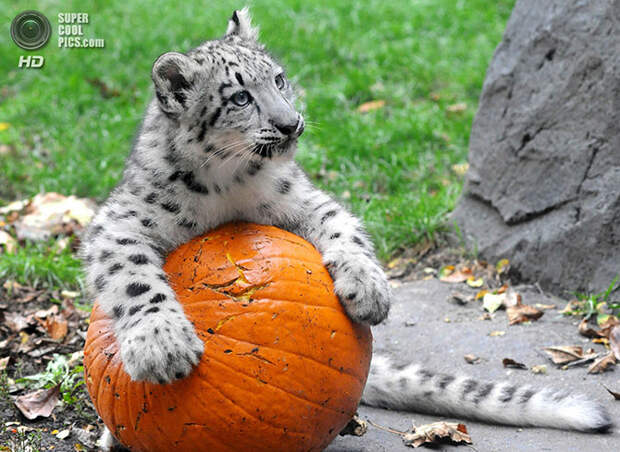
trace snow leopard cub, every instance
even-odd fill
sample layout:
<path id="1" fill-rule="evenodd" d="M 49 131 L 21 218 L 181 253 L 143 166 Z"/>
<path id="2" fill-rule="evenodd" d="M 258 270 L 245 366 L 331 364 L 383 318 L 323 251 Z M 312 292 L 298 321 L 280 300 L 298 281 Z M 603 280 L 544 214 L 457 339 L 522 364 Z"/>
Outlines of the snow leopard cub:
<path id="1" fill-rule="evenodd" d="M 304 130 L 304 120 L 293 106 L 294 94 L 281 66 L 270 57 L 257 40 L 257 30 L 251 26 L 247 9 L 233 13 L 224 38 L 206 42 L 185 54 L 170 52 L 159 57 L 151 70 L 156 96 L 149 106 L 122 180 L 95 217 L 83 239 L 82 256 L 85 263 L 88 285 L 107 315 L 113 319 L 124 368 L 134 380 L 146 380 L 162 384 L 187 376 L 203 354 L 203 345 L 182 310 L 161 268 L 167 253 L 193 237 L 228 221 L 239 220 L 275 225 L 302 236 L 317 247 L 334 280 L 335 290 L 350 317 L 356 321 L 376 325 L 388 316 L 391 294 L 387 280 L 373 253 L 373 247 L 360 222 L 309 181 L 293 160 L 298 138 Z M 386 356 L 374 356 L 362 401 L 366 405 L 463 417 L 513 425 L 530 425 L 588 431 L 605 431 L 612 427 L 611 417 L 601 405 L 579 394 L 496 381 L 485 382 L 469 377 L 439 373 L 417 364 L 396 368 Z M 105 451 L 116 444 L 112 434 L 106 429 L 100 444 Z"/>
<path id="2" fill-rule="evenodd" d="M 293 160 L 298 138 L 304 130 L 303 116 L 294 109 L 294 94 L 281 66 L 268 54 L 257 40 L 257 30 L 251 26 L 247 10 L 234 12 L 224 38 L 206 42 L 185 54 L 174 52 L 164 54 L 155 61 L 152 71 L 156 97 L 150 104 L 122 180 L 96 215 L 84 238 L 82 251 L 89 287 L 105 312 L 113 319 L 124 368 L 133 379 L 164 383 L 187 376 L 203 354 L 203 345 L 168 284 L 161 267 L 167 253 L 193 237 L 226 222 L 238 220 L 275 225 L 304 237 L 320 251 L 335 283 L 335 290 L 350 317 L 357 322 L 377 324 L 388 315 L 391 294 L 386 278 L 373 253 L 373 246 L 360 222 L 326 194 L 314 187 Z"/>

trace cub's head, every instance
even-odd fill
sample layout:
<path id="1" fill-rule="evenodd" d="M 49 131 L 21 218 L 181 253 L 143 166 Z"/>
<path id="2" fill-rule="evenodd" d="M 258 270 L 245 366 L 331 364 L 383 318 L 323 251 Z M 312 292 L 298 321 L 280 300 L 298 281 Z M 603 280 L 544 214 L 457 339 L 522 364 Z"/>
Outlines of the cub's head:
<path id="1" fill-rule="evenodd" d="M 209 154 L 214 152 L 248 160 L 252 157 L 271 158 L 275 156 L 292 154 L 296 140 L 304 130 L 304 119 L 294 108 L 294 93 L 282 67 L 267 53 L 258 41 L 258 30 L 252 26 L 248 11 L 245 7 L 242 11 L 235 11 L 229 21 L 226 34 L 222 39 L 209 41 L 186 53 L 170 52 L 162 55 L 155 61 L 152 72 L 158 108 L 177 125 L 179 132 L 190 148 Z"/>

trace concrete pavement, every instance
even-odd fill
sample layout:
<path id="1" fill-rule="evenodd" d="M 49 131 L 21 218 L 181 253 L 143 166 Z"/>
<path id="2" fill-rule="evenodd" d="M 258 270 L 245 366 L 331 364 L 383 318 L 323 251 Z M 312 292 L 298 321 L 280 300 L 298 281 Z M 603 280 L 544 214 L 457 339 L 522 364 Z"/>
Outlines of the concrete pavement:
<path id="1" fill-rule="evenodd" d="M 558 309 L 546 311 L 543 317 L 533 323 L 509 326 L 505 310 L 497 311 L 491 320 L 481 320 L 483 312 L 480 302 L 470 302 L 463 307 L 446 301 L 453 290 L 463 291 L 464 285 L 443 283 L 436 280 L 409 282 L 395 290 L 395 300 L 387 323 L 373 328 L 375 350 L 391 354 L 396 362 L 421 361 L 438 371 L 464 373 L 480 379 L 507 379 L 520 383 L 529 383 L 539 386 L 552 385 L 559 388 L 567 388 L 584 393 L 604 404 L 617 421 L 615 430 L 609 434 L 586 434 L 539 428 L 519 428 L 484 424 L 463 419 L 454 419 L 466 424 L 475 449 L 480 452 L 517 451 L 607 452 L 620 450 L 620 401 L 614 401 L 602 385 L 620 392 L 620 368 L 598 375 L 587 375 L 587 366 L 562 370 L 555 367 L 542 351 L 542 347 L 556 345 L 579 345 L 602 352 L 603 346 L 594 344 L 577 333 L 577 319 L 564 317 L 559 312 L 564 306 L 561 301 L 544 296 L 532 288 L 518 288 L 526 305 L 557 303 Z M 363 437 L 339 437 L 328 447 L 327 452 L 394 452 L 412 450 L 404 446 L 399 436 L 370 427 Z M 359 412 L 361 418 L 403 431 L 409 429 L 413 420 L 418 425 L 444 420 L 438 417 L 411 413 L 396 412 L 361 406 Z M 505 369 L 502 364 L 503 358 L 511 358 L 530 367 L 541 364 L 547 364 L 547 375 L 535 374 L 528 370 Z M 463 357 L 467 354 L 473 354 L 481 358 L 481 363 L 476 365 L 467 364 Z M 432 450 L 469 450 L 468 446 L 442 446 Z M 491 331 L 506 331 L 503 336 L 489 336 Z"/>

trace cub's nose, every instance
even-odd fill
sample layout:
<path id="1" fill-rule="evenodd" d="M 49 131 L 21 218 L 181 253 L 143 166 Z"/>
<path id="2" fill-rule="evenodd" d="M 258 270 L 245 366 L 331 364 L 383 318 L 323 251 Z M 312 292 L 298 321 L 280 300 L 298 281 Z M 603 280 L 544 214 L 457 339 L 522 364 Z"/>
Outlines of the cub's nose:
<path id="1" fill-rule="evenodd" d="M 289 136 L 296 132 L 299 125 L 300 120 L 298 119 L 292 124 L 274 124 L 278 131 L 279 131 L 283 134 Z"/>

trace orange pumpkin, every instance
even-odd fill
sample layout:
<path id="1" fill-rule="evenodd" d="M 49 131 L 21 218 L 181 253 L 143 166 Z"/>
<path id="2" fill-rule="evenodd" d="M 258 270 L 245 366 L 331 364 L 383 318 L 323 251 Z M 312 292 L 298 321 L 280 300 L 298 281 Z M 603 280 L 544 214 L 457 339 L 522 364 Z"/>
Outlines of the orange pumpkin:
<path id="1" fill-rule="evenodd" d="M 93 403 L 105 424 L 123 444 L 135 451 L 318 451 L 327 446 L 355 413 L 368 374 L 372 338 L 369 328 L 350 322 L 334 293 L 332 281 L 316 249 L 300 237 L 275 227 L 232 222 L 180 246 L 168 256 L 164 269 L 185 311 L 205 345 L 204 356 L 188 378 L 164 385 L 132 381 L 124 371 L 110 321 L 95 302 L 85 347 L 86 384 Z"/>

